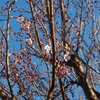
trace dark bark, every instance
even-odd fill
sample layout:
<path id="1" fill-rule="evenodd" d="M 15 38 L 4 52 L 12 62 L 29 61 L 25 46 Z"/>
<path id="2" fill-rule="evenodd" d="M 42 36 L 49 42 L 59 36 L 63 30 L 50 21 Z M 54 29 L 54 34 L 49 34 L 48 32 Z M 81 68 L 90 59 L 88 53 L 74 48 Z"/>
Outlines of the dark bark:
<path id="1" fill-rule="evenodd" d="M 0 98 L 3 100 L 16 100 L 16 98 L 12 97 L 14 98 L 10 99 L 12 98 L 8 96 L 8 94 L 11 95 L 9 93 L 5 93 L 5 90 L 4 92 L 1 86 L 0 87 Z"/>

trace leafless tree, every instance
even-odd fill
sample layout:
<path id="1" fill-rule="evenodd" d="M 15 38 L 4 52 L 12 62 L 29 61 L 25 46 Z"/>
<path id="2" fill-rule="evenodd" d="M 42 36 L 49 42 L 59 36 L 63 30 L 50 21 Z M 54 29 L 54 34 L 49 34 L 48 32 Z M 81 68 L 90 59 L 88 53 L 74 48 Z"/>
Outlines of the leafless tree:
<path id="1" fill-rule="evenodd" d="M 1 100 L 100 100 L 100 14 L 100 0 L 25 0 L 7 0 L 1 2 L 6 3 L 1 6 L 0 17 L 0 96 Z"/>

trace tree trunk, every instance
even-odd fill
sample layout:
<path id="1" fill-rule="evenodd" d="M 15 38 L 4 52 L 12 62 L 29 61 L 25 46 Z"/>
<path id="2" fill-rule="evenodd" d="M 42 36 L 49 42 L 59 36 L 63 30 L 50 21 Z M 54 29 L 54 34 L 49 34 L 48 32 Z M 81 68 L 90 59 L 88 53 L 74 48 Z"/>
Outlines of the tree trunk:
<path id="1" fill-rule="evenodd" d="M 97 96 L 90 85 L 88 79 L 87 80 L 86 75 L 83 69 L 81 64 L 80 63 L 79 59 L 77 57 L 76 58 L 74 54 L 71 58 L 72 59 L 68 62 L 71 63 L 69 65 L 73 67 L 74 67 L 75 72 L 78 78 L 78 81 L 83 90 L 85 95 L 87 99 L 88 100 L 99 100 Z"/>

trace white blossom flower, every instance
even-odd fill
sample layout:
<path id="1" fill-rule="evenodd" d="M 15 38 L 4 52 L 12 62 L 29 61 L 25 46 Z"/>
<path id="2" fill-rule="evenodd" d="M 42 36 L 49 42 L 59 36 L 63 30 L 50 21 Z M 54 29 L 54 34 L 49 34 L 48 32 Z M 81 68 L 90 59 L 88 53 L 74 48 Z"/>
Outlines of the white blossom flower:
<path id="1" fill-rule="evenodd" d="M 67 63 L 68 60 L 70 60 L 70 58 L 69 54 L 64 54 L 64 59 Z"/>
<path id="2" fill-rule="evenodd" d="M 51 47 L 48 45 L 47 44 L 44 48 L 46 51 L 46 53 L 49 53 L 51 51 Z"/>
<path id="3" fill-rule="evenodd" d="M 23 17 L 17 17 L 17 21 L 20 22 L 26 21 L 25 20 L 25 18 Z"/>
<path id="4" fill-rule="evenodd" d="M 32 48 L 35 48 L 35 46 L 32 46 Z"/>
<path id="5" fill-rule="evenodd" d="M 32 42 L 31 38 L 27 39 L 26 38 L 26 43 L 29 45 L 33 44 L 32 43 Z"/>
<path id="6" fill-rule="evenodd" d="M 68 55 L 66 53 L 64 56 L 64 59 L 67 63 L 68 59 Z"/>
<path id="7" fill-rule="evenodd" d="M 17 72 L 16 76 L 18 77 L 19 75 Z"/>

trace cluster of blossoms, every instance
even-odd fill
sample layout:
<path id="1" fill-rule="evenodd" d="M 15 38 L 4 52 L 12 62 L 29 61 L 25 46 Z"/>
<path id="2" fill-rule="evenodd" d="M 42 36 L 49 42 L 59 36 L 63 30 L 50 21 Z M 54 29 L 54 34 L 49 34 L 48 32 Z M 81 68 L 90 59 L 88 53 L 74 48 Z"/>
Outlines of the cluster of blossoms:
<path id="1" fill-rule="evenodd" d="M 64 54 L 64 59 L 67 63 L 68 60 L 70 60 L 70 58 L 69 54 L 67 55 L 68 54 Z"/>
<path id="2" fill-rule="evenodd" d="M 32 39 L 30 38 L 28 39 L 26 39 L 26 43 L 29 45 L 33 44 L 32 43 Z"/>
<path id="3" fill-rule="evenodd" d="M 23 17 L 17 17 L 17 21 L 20 22 L 24 22 L 25 20 L 25 18 Z"/>
<path id="4" fill-rule="evenodd" d="M 29 31 L 31 23 L 30 22 L 26 22 L 22 24 L 21 25 L 21 30 Z"/>
<path id="5" fill-rule="evenodd" d="M 20 27 L 21 30 L 29 31 L 30 30 L 31 22 L 29 22 L 23 17 L 17 17 L 17 21 L 20 22 L 21 26 L 20 25 L 21 29 Z"/>
<path id="6" fill-rule="evenodd" d="M 67 75 L 68 77 L 69 73 L 68 70 L 68 66 L 66 66 L 64 62 L 61 62 L 57 61 L 56 64 L 57 62 L 57 74 L 59 78 L 62 78 L 66 76 Z M 44 48 L 44 49 L 46 52 L 46 54 L 50 54 L 51 50 L 52 51 L 50 46 L 48 45 L 47 44 Z M 66 62 L 70 59 L 69 52 L 68 53 L 64 55 L 64 59 Z"/>
<path id="7" fill-rule="evenodd" d="M 66 76 L 67 75 L 68 77 L 69 73 L 68 70 L 68 66 L 66 66 L 64 62 L 57 62 L 57 74 L 59 78 L 62 78 Z M 48 44 L 44 46 L 44 53 L 45 51 L 44 55 L 46 55 L 46 56 L 49 60 L 49 55 L 51 54 L 52 50 L 52 49 Z M 64 59 L 66 62 L 70 59 L 69 54 L 69 52 L 64 55 Z M 26 39 L 26 43 L 29 45 L 33 44 L 32 43 L 32 39 L 30 38 L 28 39 Z M 67 46 L 66 48 L 68 49 Z"/>
<path id="8" fill-rule="evenodd" d="M 57 74 L 59 78 L 62 78 L 69 75 L 68 68 L 68 66 L 67 66 L 63 63 L 59 64 L 58 63 L 57 70 Z"/>
<path id="9" fill-rule="evenodd" d="M 44 48 L 44 49 L 48 55 L 49 52 L 50 54 L 51 49 L 52 48 L 48 45 L 47 44 Z"/>
<path id="10" fill-rule="evenodd" d="M 52 52 L 51 48 L 48 44 L 46 45 L 45 46 L 43 50 L 42 49 L 42 54 L 47 62 L 49 62 L 51 57 Z"/>

